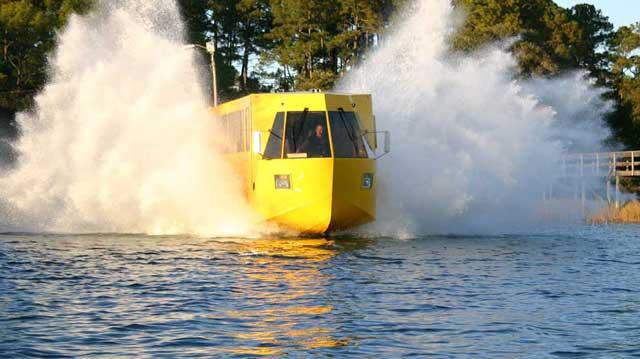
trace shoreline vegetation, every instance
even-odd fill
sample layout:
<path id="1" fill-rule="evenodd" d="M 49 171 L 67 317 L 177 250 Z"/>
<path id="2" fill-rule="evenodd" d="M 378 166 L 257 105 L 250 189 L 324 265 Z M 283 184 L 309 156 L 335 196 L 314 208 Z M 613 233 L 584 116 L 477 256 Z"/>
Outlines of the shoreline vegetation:
<path id="1" fill-rule="evenodd" d="M 313 89 L 327 90 L 366 59 L 369 53 L 387 40 L 387 36 L 416 2 L 412 0 L 395 0 L 354 2 L 349 0 L 326 1 L 260 0 L 176 0 L 186 26 L 186 42 L 196 44 L 214 41 L 218 91 L 222 100 L 229 100 L 256 92 L 303 91 Z M 616 28 L 607 15 L 594 5 L 579 4 L 565 9 L 552 0 L 447 0 L 465 17 L 451 39 L 451 52 L 469 54 L 485 49 L 488 45 L 506 43 L 517 63 L 516 78 L 559 78 L 580 69 L 603 90 L 603 97 L 615 104 L 605 120 L 611 132 L 611 143 L 619 144 L 620 149 L 635 149 L 640 147 L 640 83 L 640 22 Z M 0 55 L 0 111 L 19 112 L 33 109 L 34 97 L 47 81 L 48 59 L 54 51 L 58 34 L 66 25 L 72 13 L 85 14 L 93 9 L 98 0 L 69 0 L 47 1 L 4 0 L 0 5 L 0 32 L 3 36 L 4 50 Z M 203 63 L 210 61 L 208 54 L 202 54 Z M 1 117 L 0 122 L 10 122 L 9 117 Z"/>
<path id="2" fill-rule="evenodd" d="M 18 131 L 15 125 L 15 121 L 12 114 L 9 113 L 0 109 L 0 170 L 12 164 L 16 158 L 16 154 L 11 143 L 18 137 Z"/>
<path id="3" fill-rule="evenodd" d="M 547 221 L 569 222 L 574 223 L 581 222 L 592 225 L 621 224 L 640 224 L 640 199 L 631 199 L 622 203 L 617 209 L 614 203 L 607 204 L 606 201 L 587 201 L 584 205 L 579 199 L 563 198 L 546 199 L 541 203 L 536 214 L 538 220 Z"/>
<path id="4" fill-rule="evenodd" d="M 636 224 L 640 223 L 640 200 L 633 200 L 627 202 L 618 208 L 613 205 L 611 205 L 603 209 L 600 213 L 588 217 L 586 221 L 590 224 Z"/>

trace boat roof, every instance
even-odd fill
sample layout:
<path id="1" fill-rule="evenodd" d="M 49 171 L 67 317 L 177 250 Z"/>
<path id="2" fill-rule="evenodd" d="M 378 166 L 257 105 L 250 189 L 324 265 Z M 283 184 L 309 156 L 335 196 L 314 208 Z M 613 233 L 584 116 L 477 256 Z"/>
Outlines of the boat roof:
<path id="1" fill-rule="evenodd" d="M 317 92 L 311 91 L 298 91 L 294 92 L 276 92 L 256 93 L 252 93 L 245 96 L 266 95 L 276 95 L 280 96 L 287 95 L 324 95 L 345 96 L 365 96 L 371 94 L 362 93 L 358 93 L 336 92 L 327 92 L 321 91 Z"/>
<path id="2" fill-rule="evenodd" d="M 226 108 L 230 106 L 232 107 L 239 103 L 246 101 L 254 97 L 262 97 L 277 98 L 282 99 L 282 97 L 288 97 L 305 96 L 309 97 L 322 96 L 351 97 L 357 98 L 358 97 L 371 97 L 371 94 L 359 93 L 328 92 L 316 92 L 308 91 L 304 92 L 300 91 L 298 92 L 276 92 L 254 93 L 246 95 L 242 97 L 220 103 L 217 107 L 214 107 L 214 109 L 219 109 Z"/>

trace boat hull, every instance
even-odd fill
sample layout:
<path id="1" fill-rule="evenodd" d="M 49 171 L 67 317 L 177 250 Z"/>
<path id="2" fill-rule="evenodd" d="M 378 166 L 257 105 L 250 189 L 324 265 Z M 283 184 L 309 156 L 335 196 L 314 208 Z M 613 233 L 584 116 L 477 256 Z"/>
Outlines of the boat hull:
<path id="1" fill-rule="evenodd" d="M 340 159 L 322 159 L 280 160 L 260 161 L 258 168 L 252 204 L 265 220 L 301 233 L 314 234 L 343 230 L 375 220 L 376 213 L 375 186 L 375 161 L 370 159 Z M 275 176 L 288 176 L 290 180 L 290 189 L 275 189 Z M 363 178 L 366 174 L 374 179 L 370 188 L 363 188 Z"/>

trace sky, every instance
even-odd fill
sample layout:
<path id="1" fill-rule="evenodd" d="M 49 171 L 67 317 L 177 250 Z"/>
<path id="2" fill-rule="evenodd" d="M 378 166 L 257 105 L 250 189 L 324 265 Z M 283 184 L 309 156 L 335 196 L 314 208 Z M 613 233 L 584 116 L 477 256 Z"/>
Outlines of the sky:
<path id="1" fill-rule="evenodd" d="M 640 21 L 640 0 L 555 0 L 558 5 L 565 7 L 571 7 L 580 3 L 589 3 L 594 5 L 598 8 L 602 10 L 605 15 L 610 17 L 611 22 L 617 27 L 625 25 L 629 25 Z"/>

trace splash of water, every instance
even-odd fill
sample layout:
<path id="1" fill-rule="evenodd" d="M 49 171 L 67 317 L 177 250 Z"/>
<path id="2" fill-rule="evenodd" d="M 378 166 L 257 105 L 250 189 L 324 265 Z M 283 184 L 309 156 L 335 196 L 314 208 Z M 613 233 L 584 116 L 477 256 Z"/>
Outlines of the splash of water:
<path id="1" fill-rule="evenodd" d="M 378 223 L 367 229 L 376 233 L 411 236 L 428 233 L 492 232 L 507 231 L 531 222 L 534 208 L 555 174 L 562 154 L 574 150 L 597 150 L 607 134 L 601 120 L 610 106 L 601 100 L 600 93 L 581 72 L 556 80 L 516 81 L 516 60 L 500 43 L 470 55 L 453 54 L 448 44 L 451 36 L 455 33 L 459 18 L 449 0 L 417 0 L 400 20 L 401 24 L 368 59 L 339 84 L 340 90 L 351 92 L 372 92 L 380 129 L 392 130 L 394 140 L 392 154 L 380 162 L 381 193 Z"/>
<path id="2" fill-rule="evenodd" d="M 37 108 L 32 112 L 19 114 L 17 120 L 23 133 L 16 146 L 20 156 L 17 168 L 0 178 L 0 197 L 8 214 L 4 217 L 12 227 L 33 231 L 98 232 L 192 233 L 218 235 L 249 233 L 253 216 L 241 192 L 236 178 L 217 150 L 223 140 L 210 114 L 200 81 L 204 76 L 196 71 L 196 54 L 184 48 L 182 23 L 174 0 L 142 1 L 103 1 L 94 13 L 85 17 L 73 16 L 67 28 L 59 37 L 59 47 L 50 60 L 50 81 L 36 99 Z"/>
<path id="3" fill-rule="evenodd" d="M 184 49 L 182 23 L 174 0 L 103 2 L 93 15 L 72 18 L 67 29 L 60 35 L 59 48 L 51 60 L 50 81 L 36 100 L 37 110 L 17 116 L 23 134 L 15 147 L 21 155 L 18 167 L 0 177 L 0 208 L 7 214 L 0 216 L 16 229 L 74 232 L 113 232 L 245 234 L 255 228 L 251 224 L 254 217 L 238 186 L 239 182 L 216 149 L 224 141 L 209 113 L 200 82 L 205 76 L 195 71 L 194 54 Z M 516 62 L 499 44 L 469 56 L 451 55 L 448 44 L 458 19 L 448 0 L 417 0 L 396 30 L 366 62 L 343 81 L 340 90 L 373 93 L 380 128 L 392 129 L 395 140 L 392 154 L 380 162 L 381 184 L 380 219 L 371 231 L 393 235 L 487 230 L 498 231 L 529 217 L 556 168 L 557 158 L 568 150 L 595 150 L 606 135 L 600 120 L 608 106 L 581 73 L 557 80 L 515 81 Z"/>

